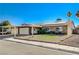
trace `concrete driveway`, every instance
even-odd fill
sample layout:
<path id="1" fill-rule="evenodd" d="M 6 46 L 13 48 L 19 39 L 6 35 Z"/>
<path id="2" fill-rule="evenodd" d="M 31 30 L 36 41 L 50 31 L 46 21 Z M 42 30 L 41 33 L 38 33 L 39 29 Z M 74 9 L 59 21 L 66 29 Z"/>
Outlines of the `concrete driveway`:
<path id="1" fill-rule="evenodd" d="M 63 51 L 52 49 L 45 48 L 31 45 L 18 43 L 14 42 L 6 41 L 4 40 L 0 40 L 0 54 L 3 55 L 72 55 L 73 53 Z"/>
<path id="2" fill-rule="evenodd" d="M 60 44 L 62 44 L 75 47 L 79 47 L 79 35 L 77 34 L 78 35 L 74 34 L 73 36 L 69 38 L 64 40 L 65 41 L 60 42 Z"/>

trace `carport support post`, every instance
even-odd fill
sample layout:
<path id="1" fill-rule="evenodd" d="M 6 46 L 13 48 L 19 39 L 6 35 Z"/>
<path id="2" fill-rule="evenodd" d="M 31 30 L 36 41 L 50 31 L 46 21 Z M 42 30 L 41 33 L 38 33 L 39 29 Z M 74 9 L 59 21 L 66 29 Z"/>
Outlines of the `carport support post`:
<path id="1" fill-rule="evenodd" d="M 31 31 L 32 37 L 33 35 L 33 25 Z"/>
<path id="2" fill-rule="evenodd" d="M 3 34 L 3 25 L 2 27 L 2 36 Z"/>
<path id="3" fill-rule="evenodd" d="M 14 25 L 14 37 L 16 37 L 16 27 Z"/>

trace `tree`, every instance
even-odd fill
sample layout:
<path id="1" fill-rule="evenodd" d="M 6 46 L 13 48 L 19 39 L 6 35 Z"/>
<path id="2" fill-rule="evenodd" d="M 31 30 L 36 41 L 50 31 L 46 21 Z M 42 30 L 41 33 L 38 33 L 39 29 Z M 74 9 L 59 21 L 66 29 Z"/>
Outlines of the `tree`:
<path id="1" fill-rule="evenodd" d="M 7 20 L 6 20 L 2 22 L 2 26 L 6 26 L 11 25 L 9 21 Z"/>
<path id="2" fill-rule="evenodd" d="M 71 17 L 72 13 L 69 11 L 67 14 L 68 17 Z"/>
<path id="3" fill-rule="evenodd" d="M 77 11 L 76 15 L 79 19 L 79 11 Z"/>
<path id="4" fill-rule="evenodd" d="M 11 26 L 10 22 L 7 20 L 6 20 L 0 23 L 0 31 L 2 31 L 2 26 Z"/>

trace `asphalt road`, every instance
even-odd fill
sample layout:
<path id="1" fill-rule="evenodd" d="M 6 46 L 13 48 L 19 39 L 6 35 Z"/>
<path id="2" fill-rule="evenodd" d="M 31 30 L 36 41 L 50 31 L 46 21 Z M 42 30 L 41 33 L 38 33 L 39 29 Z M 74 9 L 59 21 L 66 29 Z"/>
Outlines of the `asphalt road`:
<path id="1" fill-rule="evenodd" d="M 53 49 L 50 49 L 42 47 L 35 46 L 26 44 L 19 43 L 13 42 L 2 40 L 0 40 L 0 55 L 72 55 L 74 53 L 64 52 L 66 51 L 61 51 Z"/>

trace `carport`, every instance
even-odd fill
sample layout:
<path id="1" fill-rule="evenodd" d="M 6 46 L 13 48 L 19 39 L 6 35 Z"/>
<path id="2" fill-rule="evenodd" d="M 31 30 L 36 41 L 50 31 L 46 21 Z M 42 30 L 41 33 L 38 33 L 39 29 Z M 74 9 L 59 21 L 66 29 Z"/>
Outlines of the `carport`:
<path id="1" fill-rule="evenodd" d="M 38 30 L 39 29 L 43 27 L 39 25 L 24 25 L 22 26 L 16 26 L 16 35 L 31 35 L 39 33 L 37 32 Z"/>

